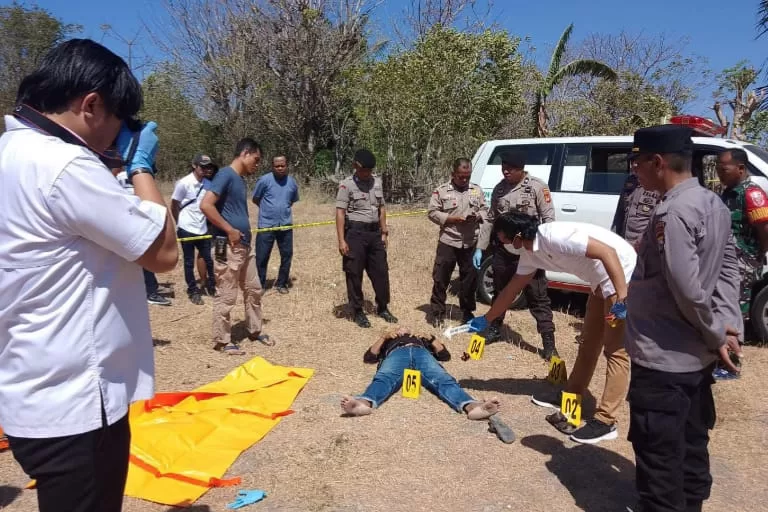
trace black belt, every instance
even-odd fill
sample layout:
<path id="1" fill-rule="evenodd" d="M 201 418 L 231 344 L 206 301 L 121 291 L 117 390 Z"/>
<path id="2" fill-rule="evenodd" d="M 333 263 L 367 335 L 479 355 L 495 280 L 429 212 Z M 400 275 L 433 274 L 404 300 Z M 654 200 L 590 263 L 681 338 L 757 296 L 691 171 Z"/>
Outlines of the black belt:
<path id="1" fill-rule="evenodd" d="M 355 221 L 347 221 L 347 225 L 349 230 L 368 231 L 376 232 L 380 231 L 380 224 L 377 222 L 370 223 Z"/>

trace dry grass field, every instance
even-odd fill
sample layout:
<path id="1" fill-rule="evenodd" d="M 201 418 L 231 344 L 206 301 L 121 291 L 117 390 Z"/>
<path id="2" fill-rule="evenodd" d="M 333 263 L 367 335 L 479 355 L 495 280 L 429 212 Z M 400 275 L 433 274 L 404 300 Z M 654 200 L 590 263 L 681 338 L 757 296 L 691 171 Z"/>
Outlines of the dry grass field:
<path id="1" fill-rule="evenodd" d="M 314 368 L 316 373 L 294 404 L 295 414 L 287 417 L 267 437 L 242 454 L 227 474 L 243 476 L 242 489 L 263 489 L 269 494 L 265 501 L 242 510 L 265 511 L 575 511 L 623 511 L 635 502 L 633 453 L 627 440 L 627 409 L 622 410 L 618 439 L 595 446 L 579 445 L 564 438 L 544 420 L 546 411 L 529 403 L 529 395 L 545 386 L 546 364 L 530 349 L 541 344 L 528 311 L 512 311 L 506 322 L 514 342 L 489 344 L 481 361 L 460 361 L 469 338 L 465 335 L 447 343 L 454 357 L 445 367 L 476 397 L 498 396 L 503 401 L 502 418 L 517 432 L 517 442 L 507 446 L 487 431 L 486 422 L 470 422 L 424 390 L 418 401 L 395 395 L 370 417 L 341 418 L 339 400 L 342 394 L 362 392 L 376 369 L 361 362 L 364 351 L 387 326 L 372 315 L 373 329 L 363 330 L 338 314 L 347 301 L 334 230 L 331 226 L 296 230 L 292 291 L 285 296 L 268 289 L 263 299 L 266 332 L 277 339 L 277 346 L 270 348 L 244 341 L 248 356 L 227 356 L 211 350 L 211 298 L 202 306 L 192 305 L 186 297 L 181 265 L 172 273 L 160 276 L 160 282 L 172 284 L 176 294 L 172 308 L 151 306 L 158 391 L 186 390 L 220 378 L 247 358 L 259 355 L 276 364 Z M 768 433 L 768 405 L 763 377 L 768 360 L 768 349 L 746 348 L 745 376 L 740 380 L 715 385 L 719 418 L 710 443 L 715 484 L 705 510 L 732 511 L 762 510 L 768 496 L 765 474 Z M 438 229 L 422 215 L 392 219 L 389 255 L 393 313 L 405 324 L 431 332 L 424 320 L 432 283 L 431 272 Z M 0 454 L 0 507 L 10 512 L 36 510 L 35 491 L 21 491 L 27 479 L 8 452 Z M 555 313 L 559 352 L 570 368 L 577 350 L 581 300 L 573 297 L 559 300 L 564 307 Z M 295 208 L 296 223 L 332 219 L 333 203 L 304 198 Z M 191 510 L 199 512 L 222 511 L 237 493 L 236 487 L 208 491 Z M 176 509 L 127 498 L 125 512 L 158 512 Z M 601 360 L 590 389 L 599 396 L 605 367 Z M 279 257 L 274 251 L 268 279 L 275 279 Z M 235 325 L 244 317 L 239 305 L 234 311 Z M 594 405 L 594 398 L 586 397 L 587 414 Z M 370 284 L 366 281 L 366 297 L 372 299 Z M 242 326 L 236 326 L 237 337 L 245 336 Z"/>

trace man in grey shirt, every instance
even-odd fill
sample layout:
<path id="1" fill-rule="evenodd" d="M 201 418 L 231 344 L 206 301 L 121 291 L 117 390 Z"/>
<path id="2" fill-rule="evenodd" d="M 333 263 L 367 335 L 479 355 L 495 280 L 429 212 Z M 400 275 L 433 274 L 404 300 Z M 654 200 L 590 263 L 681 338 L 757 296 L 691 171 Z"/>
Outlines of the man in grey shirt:
<path id="1" fill-rule="evenodd" d="M 738 340 L 744 327 L 738 307 L 738 270 L 728 210 L 714 193 L 702 187 L 691 172 L 692 145 L 690 129 L 684 126 L 664 125 L 637 130 L 630 159 L 643 188 L 664 194 L 639 243 L 637 264 L 628 287 L 626 347 L 632 362 L 629 396 L 630 412 L 629 440 L 633 443 L 636 460 L 636 483 L 642 511 L 701 511 L 702 504 L 709 496 L 712 480 L 709 467 L 708 432 L 715 424 L 715 409 L 711 390 L 713 365 L 718 358 L 734 371 L 738 371 L 730 360 L 729 350 L 740 352 Z"/>

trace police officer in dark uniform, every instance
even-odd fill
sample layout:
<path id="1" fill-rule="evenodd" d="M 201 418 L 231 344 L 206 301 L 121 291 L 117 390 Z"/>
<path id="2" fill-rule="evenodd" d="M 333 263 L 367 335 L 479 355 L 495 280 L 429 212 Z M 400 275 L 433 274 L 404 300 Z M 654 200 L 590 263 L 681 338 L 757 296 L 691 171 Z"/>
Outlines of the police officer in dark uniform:
<path id="1" fill-rule="evenodd" d="M 363 296 L 362 287 L 363 271 L 367 273 L 374 289 L 378 315 L 388 323 L 397 323 L 397 318 L 387 309 L 390 298 L 390 290 L 386 249 L 388 236 L 385 205 L 381 179 L 372 173 L 376 163 L 374 155 L 368 149 L 359 149 L 354 156 L 355 175 L 345 179 L 340 183 L 336 200 L 336 223 L 339 251 L 343 258 L 343 269 L 346 275 L 346 284 L 349 303 L 354 312 L 354 321 L 361 327 L 367 328 L 371 325 L 363 310 Z"/>
<path id="2" fill-rule="evenodd" d="M 630 172 L 626 180 L 618 202 L 611 229 L 637 249 L 642 236 L 660 199 L 659 192 L 643 188 L 639 183 L 638 177 L 634 172 Z"/>
<path id="3" fill-rule="evenodd" d="M 494 288 L 498 294 L 516 273 L 519 256 L 511 253 L 492 235 L 493 222 L 505 212 L 516 211 L 537 217 L 542 224 L 556 220 L 550 192 L 546 183 L 539 179 L 528 174 L 525 170 L 525 154 L 519 151 L 508 151 L 501 154 L 501 165 L 504 178 L 497 184 L 492 193 L 488 219 L 482 226 L 474 257 L 475 268 L 480 268 L 482 253 L 493 239 L 493 258 L 492 263 Z M 529 309 L 537 324 L 537 329 L 541 336 L 543 346 L 542 357 L 546 360 L 557 354 L 555 346 L 555 330 L 545 271 L 539 269 L 530 283 L 524 290 Z M 490 342 L 500 339 L 499 329 L 504 319 L 503 313 L 488 329 L 486 340 Z"/>
<path id="4" fill-rule="evenodd" d="M 640 242 L 636 267 L 630 283 L 627 301 L 627 324 L 626 347 L 632 362 L 629 394 L 630 414 L 629 439 L 632 443 L 636 459 L 636 483 L 639 496 L 639 510 L 646 512 L 701 512 L 703 501 L 709 497 L 711 482 L 708 451 L 709 431 L 715 423 L 715 408 L 711 390 L 713 365 L 719 359 L 733 371 L 738 371 L 729 358 L 729 350 L 740 352 L 738 338 L 744 328 L 738 306 L 738 269 L 728 210 L 717 195 L 701 186 L 691 172 L 692 145 L 690 128 L 676 124 L 639 129 L 634 136 L 632 164 L 642 187 L 660 192 L 663 196 Z"/>

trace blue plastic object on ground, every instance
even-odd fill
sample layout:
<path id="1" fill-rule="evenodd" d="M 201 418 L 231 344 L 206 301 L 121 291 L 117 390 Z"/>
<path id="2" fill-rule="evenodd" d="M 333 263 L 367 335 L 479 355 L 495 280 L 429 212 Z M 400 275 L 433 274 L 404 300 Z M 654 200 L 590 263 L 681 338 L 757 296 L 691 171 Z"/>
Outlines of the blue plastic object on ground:
<path id="1" fill-rule="evenodd" d="M 238 509 L 258 502 L 262 500 L 266 497 L 266 492 L 259 490 L 243 490 L 238 492 L 237 498 L 234 502 L 227 504 L 227 509 Z"/>

